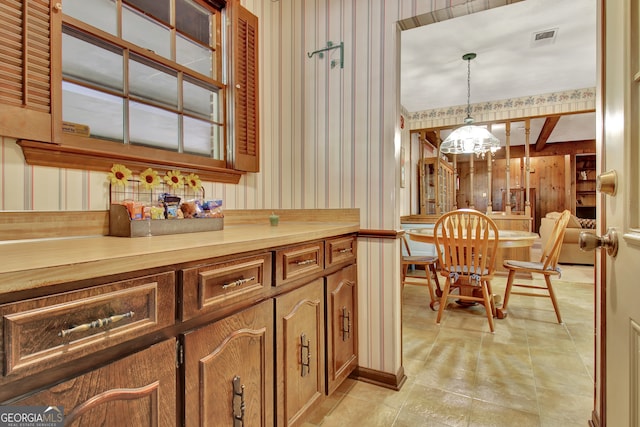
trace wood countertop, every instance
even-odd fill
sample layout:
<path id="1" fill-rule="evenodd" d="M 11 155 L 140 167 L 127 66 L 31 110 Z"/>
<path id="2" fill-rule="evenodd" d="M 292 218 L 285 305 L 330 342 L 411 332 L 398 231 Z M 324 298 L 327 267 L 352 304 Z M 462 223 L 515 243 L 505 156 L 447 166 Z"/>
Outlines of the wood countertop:
<path id="1" fill-rule="evenodd" d="M 37 288 L 61 283 L 170 265 L 294 244 L 306 241 L 325 238 L 359 231 L 359 222 L 322 222 L 284 221 L 280 218 L 280 225 L 273 227 L 268 224 L 241 224 L 225 225 L 223 230 L 207 232 L 131 238 L 121 237 L 97 236 L 0 242 L 0 295 L 12 292 Z"/>

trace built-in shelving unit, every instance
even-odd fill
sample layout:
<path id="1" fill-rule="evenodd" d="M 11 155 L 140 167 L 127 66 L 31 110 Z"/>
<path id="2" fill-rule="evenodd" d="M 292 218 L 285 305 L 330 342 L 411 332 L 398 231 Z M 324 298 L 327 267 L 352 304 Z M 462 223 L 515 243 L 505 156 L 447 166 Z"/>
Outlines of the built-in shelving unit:
<path id="1" fill-rule="evenodd" d="M 420 179 L 420 214 L 433 215 L 438 215 L 448 212 L 453 209 L 454 201 L 454 173 L 453 166 L 448 162 L 443 159 L 438 159 L 436 156 L 419 161 Z"/>
<path id="2" fill-rule="evenodd" d="M 585 155 L 576 155 L 576 201 L 575 208 L 576 216 L 580 218 L 595 218 L 596 204 L 596 158 L 595 154 L 589 154 Z"/>

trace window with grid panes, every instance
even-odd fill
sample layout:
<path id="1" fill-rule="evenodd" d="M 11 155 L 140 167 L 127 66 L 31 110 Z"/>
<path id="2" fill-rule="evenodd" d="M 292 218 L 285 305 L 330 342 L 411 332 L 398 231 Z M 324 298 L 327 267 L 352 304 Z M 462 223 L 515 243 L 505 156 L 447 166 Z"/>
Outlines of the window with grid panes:
<path id="1" fill-rule="evenodd" d="M 222 10 L 191 0 L 65 0 L 62 34 L 62 121 L 88 125 L 93 138 L 201 156 L 225 162 L 225 123 L 224 110 L 225 88 L 222 72 L 221 32 Z"/>

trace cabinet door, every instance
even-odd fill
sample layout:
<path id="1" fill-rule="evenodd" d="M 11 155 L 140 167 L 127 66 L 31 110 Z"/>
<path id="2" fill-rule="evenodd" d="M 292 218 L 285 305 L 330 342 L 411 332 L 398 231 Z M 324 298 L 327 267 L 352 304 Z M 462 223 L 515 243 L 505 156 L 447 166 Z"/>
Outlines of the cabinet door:
<path id="1" fill-rule="evenodd" d="M 64 410 L 64 425 L 70 427 L 98 426 L 109 427 L 134 426 L 176 426 L 176 354 L 175 339 L 169 339 L 132 355 L 28 397 L 11 403 L 14 405 L 37 406 L 62 406 Z"/>
<path id="2" fill-rule="evenodd" d="M 218 427 L 244 425 L 269 427 L 273 425 L 273 371 L 273 300 L 268 300 L 246 310 L 237 313 L 197 330 L 184 335 L 185 405 L 185 426 L 214 426 Z"/>
<path id="3" fill-rule="evenodd" d="M 324 367 L 324 315 L 323 278 L 318 278 L 310 283 L 288 293 L 276 297 L 277 395 L 277 426 L 298 425 L 315 406 L 324 393 L 325 374 Z"/>
<path id="4" fill-rule="evenodd" d="M 357 287 L 356 283 L 357 271 L 357 265 L 353 264 L 327 277 L 326 286 L 327 325 L 327 394 L 331 394 L 357 366 Z"/>

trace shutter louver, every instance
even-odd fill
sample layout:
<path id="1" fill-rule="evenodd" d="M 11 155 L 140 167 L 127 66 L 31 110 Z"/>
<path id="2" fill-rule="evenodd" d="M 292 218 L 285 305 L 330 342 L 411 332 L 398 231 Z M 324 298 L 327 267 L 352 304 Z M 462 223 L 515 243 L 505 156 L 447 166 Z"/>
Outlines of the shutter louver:
<path id="1" fill-rule="evenodd" d="M 2 77 L 0 81 L 0 103 L 18 106 L 49 113 L 51 104 L 50 81 L 50 13 L 48 0 L 21 1 L 17 0 L 3 0 L 0 6 L 0 73 Z"/>
<path id="2" fill-rule="evenodd" d="M 257 18 L 243 7 L 238 6 L 236 23 L 235 52 L 235 138 L 235 169 L 250 172 L 259 172 L 259 127 L 258 104 L 258 37 Z"/>

